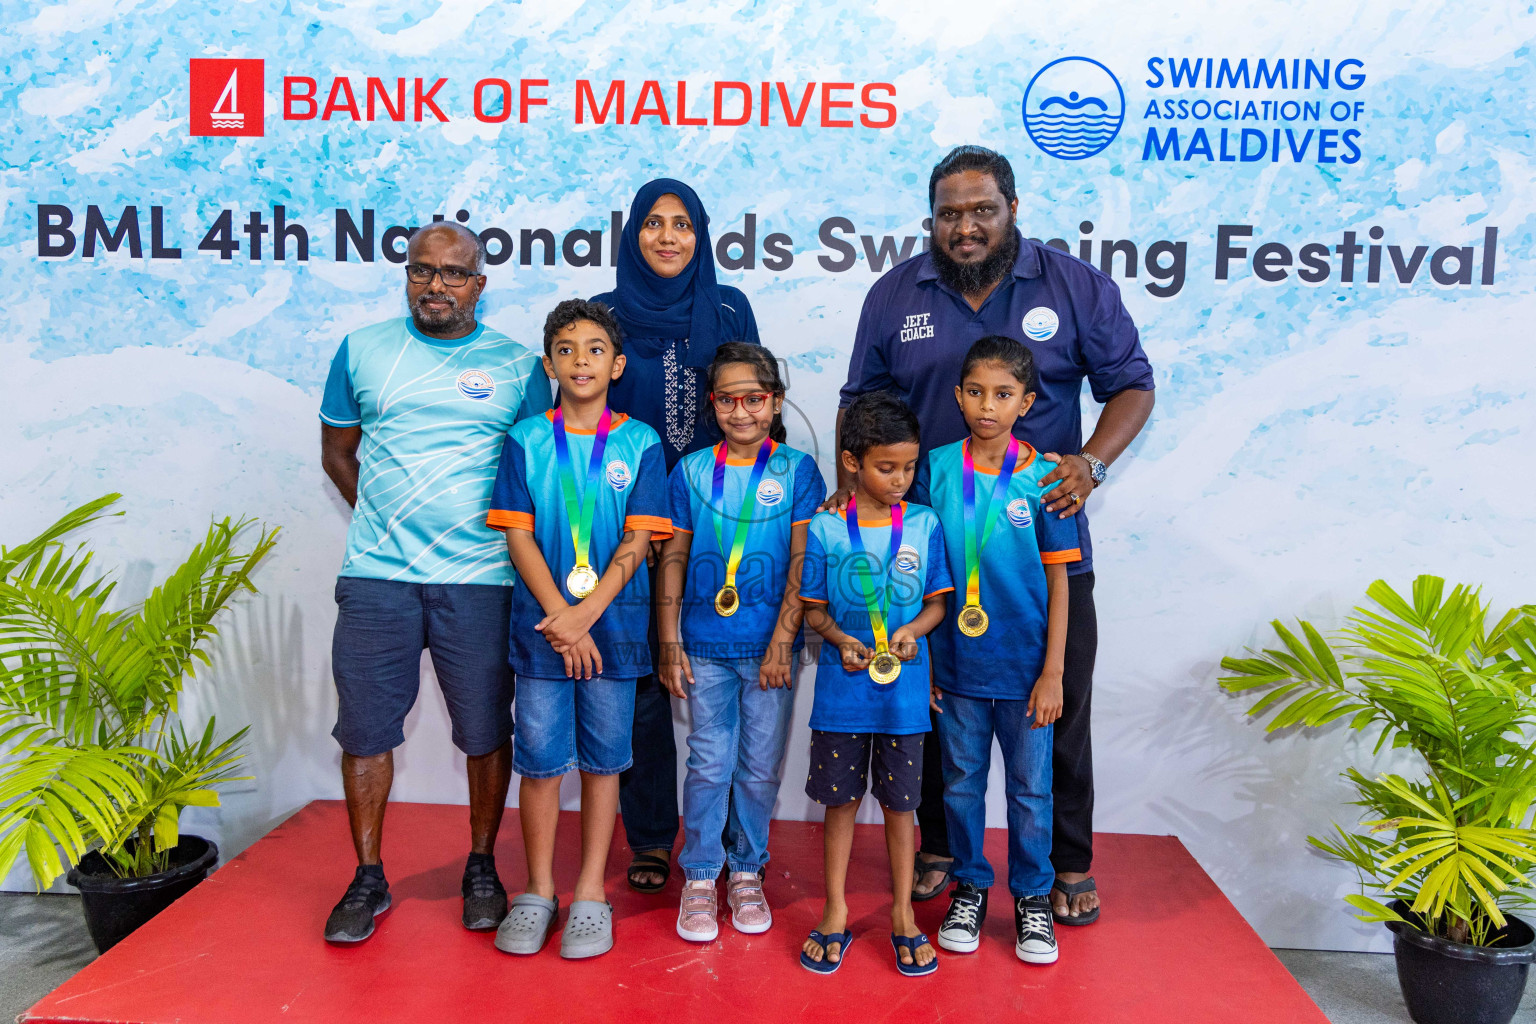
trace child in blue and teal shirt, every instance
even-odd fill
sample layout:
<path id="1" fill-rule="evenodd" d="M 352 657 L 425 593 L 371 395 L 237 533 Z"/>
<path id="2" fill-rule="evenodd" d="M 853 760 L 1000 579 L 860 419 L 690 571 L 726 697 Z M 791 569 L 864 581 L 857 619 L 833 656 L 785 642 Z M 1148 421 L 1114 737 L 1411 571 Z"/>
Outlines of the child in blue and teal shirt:
<path id="1" fill-rule="evenodd" d="M 1015 903 L 1016 956 L 1029 963 L 1053 963 L 1058 956 L 1048 895 L 1052 885 L 1052 723 L 1060 716 L 1067 613 L 1066 564 L 1080 560 L 1076 526 L 1042 509 L 1040 480 L 1056 467 L 1012 435 L 1013 423 L 1033 405 L 1034 360 L 1028 348 L 1015 340 L 994 335 L 977 341 L 966 355 L 955 394 L 971 433 L 965 440 L 928 452 L 918 470 L 913 499 L 929 502 L 942 521 L 950 569 L 959 589 L 951 612 L 933 633 L 935 697 L 944 776 L 946 820 L 958 883 L 937 938 L 941 946 L 956 953 L 976 950 L 994 873 L 984 854 L 985 798 L 994 735 L 1004 759 L 1009 841 L 1009 889 Z"/>
<path id="2" fill-rule="evenodd" d="M 619 774 L 630 765 L 636 677 L 649 670 L 649 578 L 644 570 L 650 539 L 671 536 L 660 440 L 653 428 L 607 409 L 608 384 L 622 374 L 624 363 L 619 326 L 605 305 L 568 299 L 552 311 L 544 327 L 544 371 L 559 382 L 560 404 L 553 412 L 519 422 L 506 436 L 486 522 L 504 532 L 518 579 L 512 595 L 509 660 L 517 676 L 512 767 L 522 778 L 519 801 L 529 873 L 528 890 L 514 898 L 496 937 L 497 949 L 518 954 L 537 953 L 553 929 L 559 911 L 552 874 L 561 777 L 574 770 L 581 771 L 583 854 L 561 946 L 561 956 L 573 959 L 599 955 L 612 947 L 612 909 L 605 898 L 603 878 L 617 810 Z"/>
<path id="3" fill-rule="evenodd" d="M 893 881 L 892 942 L 898 970 L 907 975 L 931 974 L 938 966 L 935 951 L 914 921 L 911 898 L 914 852 L 914 812 L 920 801 L 923 734 L 929 731 L 929 670 L 926 634 L 944 618 L 947 592 L 953 590 L 939 521 L 931 509 L 902 500 L 913 479 L 919 453 L 918 424 L 909 407 L 888 392 L 862 394 L 846 409 L 840 432 L 840 462 L 856 482 L 846 510 L 820 512 L 811 522 L 800 589 L 806 623 L 823 637 L 811 720 L 812 738 L 807 794 L 825 806 L 826 898 L 822 920 L 801 948 L 801 964 L 816 973 L 831 973 L 839 968 L 855 935 L 848 927 L 845 886 L 856 812 L 867 787 L 882 805 Z"/>
<path id="4" fill-rule="evenodd" d="M 663 548 L 657 616 L 661 681 L 674 696 L 687 701 L 692 723 L 683 798 L 685 843 L 678 862 L 686 873 L 676 928 L 682 939 L 705 943 L 718 937 L 716 878 L 729 861 L 726 900 L 737 932 L 764 933 L 773 923 L 760 872 L 768 860 L 769 819 L 777 797 L 793 704 L 792 671 L 801 644 L 800 572 L 808 526 L 827 491 L 814 458 L 785 444 L 780 416 L 785 390 L 775 358 L 761 346 L 733 341 L 720 346 L 707 372 L 708 399 L 724 439 L 717 446 L 685 456 L 670 473 L 670 511 L 675 533 Z M 729 810 L 735 838 L 728 852 L 721 842 Z"/>

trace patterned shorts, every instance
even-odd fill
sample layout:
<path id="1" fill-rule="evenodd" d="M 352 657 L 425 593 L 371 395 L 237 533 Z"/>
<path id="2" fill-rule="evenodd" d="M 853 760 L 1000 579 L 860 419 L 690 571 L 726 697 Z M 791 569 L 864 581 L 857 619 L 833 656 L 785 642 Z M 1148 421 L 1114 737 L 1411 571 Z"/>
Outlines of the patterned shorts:
<path id="1" fill-rule="evenodd" d="M 810 766 L 805 792 L 813 800 L 826 806 L 841 806 L 860 798 L 868 788 L 882 806 L 891 811 L 914 811 L 920 803 L 924 734 L 892 735 L 873 733 L 855 734 L 812 730 Z M 872 787 L 867 782 L 871 773 L 874 779 Z"/>

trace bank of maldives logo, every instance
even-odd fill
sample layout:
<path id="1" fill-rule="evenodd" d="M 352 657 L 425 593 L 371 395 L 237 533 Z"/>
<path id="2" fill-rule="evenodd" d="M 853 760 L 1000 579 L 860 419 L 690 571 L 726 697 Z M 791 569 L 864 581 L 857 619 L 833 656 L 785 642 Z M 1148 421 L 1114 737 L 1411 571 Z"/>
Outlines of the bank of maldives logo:
<path id="1" fill-rule="evenodd" d="M 190 60 L 190 134 L 194 136 L 264 136 L 264 61 L 260 59 L 229 59 L 195 58 Z"/>
<path id="2" fill-rule="evenodd" d="M 1044 153 L 1065 160 L 1081 160 L 1102 152 L 1116 136 L 1124 122 L 1125 104 L 1123 91 L 1114 75 L 1103 64 L 1085 57 L 1065 57 L 1049 63 L 1034 75 L 1026 88 L 1023 103 L 1023 119 L 1030 138 Z"/>

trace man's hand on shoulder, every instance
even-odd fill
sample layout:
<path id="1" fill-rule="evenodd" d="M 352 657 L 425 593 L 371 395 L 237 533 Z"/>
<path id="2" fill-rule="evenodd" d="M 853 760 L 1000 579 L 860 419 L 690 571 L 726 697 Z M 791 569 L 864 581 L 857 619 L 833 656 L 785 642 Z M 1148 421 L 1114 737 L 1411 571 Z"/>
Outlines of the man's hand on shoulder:
<path id="1" fill-rule="evenodd" d="M 1047 512 L 1059 512 L 1059 518 L 1069 518 L 1081 511 L 1088 495 L 1095 489 L 1088 461 L 1075 454 L 1065 455 L 1051 452 L 1042 454 L 1042 458 L 1056 464 L 1056 468 L 1039 482 L 1042 489 L 1056 483 L 1054 488 L 1043 495 L 1041 500 Z"/>

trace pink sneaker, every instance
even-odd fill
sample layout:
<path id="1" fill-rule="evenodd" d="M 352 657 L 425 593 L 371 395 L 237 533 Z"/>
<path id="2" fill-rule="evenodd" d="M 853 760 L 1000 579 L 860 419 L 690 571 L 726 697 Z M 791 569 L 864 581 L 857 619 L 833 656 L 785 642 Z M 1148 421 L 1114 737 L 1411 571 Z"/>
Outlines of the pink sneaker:
<path id="1" fill-rule="evenodd" d="M 772 925 L 772 916 L 764 894 L 762 880 L 756 873 L 733 872 L 728 883 L 727 901 L 732 911 L 732 924 L 736 930 L 745 934 L 759 934 L 767 931 Z"/>
<path id="2" fill-rule="evenodd" d="M 714 880 L 687 881 L 683 887 L 677 924 L 677 933 L 683 939 L 694 942 L 707 942 L 715 940 L 718 935 L 718 904 Z"/>

